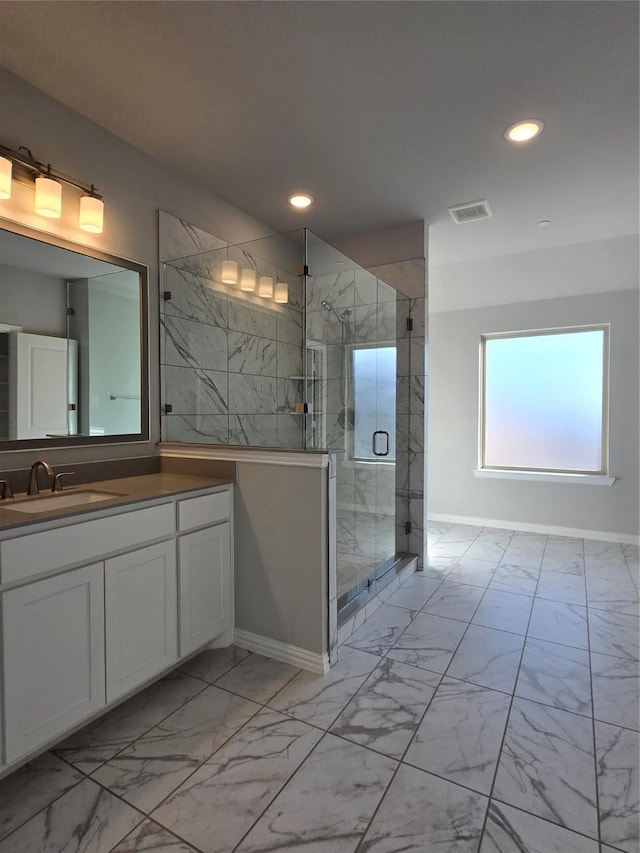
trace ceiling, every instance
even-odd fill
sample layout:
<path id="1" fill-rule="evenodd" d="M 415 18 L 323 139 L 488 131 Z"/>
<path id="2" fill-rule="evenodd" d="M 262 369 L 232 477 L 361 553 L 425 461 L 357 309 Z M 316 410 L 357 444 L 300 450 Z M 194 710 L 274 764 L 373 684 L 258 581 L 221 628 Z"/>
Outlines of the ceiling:
<path id="1" fill-rule="evenodd" d="M 565 2 L 538 0 L 447 2 L 169 2 L 4 2 L 0 3 L 0 58 L 10 70 L 168 166 L 210 188 L 215 194 L 281 232 L 306 225 L 328 239 L 423 219 L 430 225 L 430 261 L 437 266 L 624 237 L 638 232 L 638 5 L 633 2 Z M 483 221 L 455 226 L 446 211 L 449 205 L 488 198 L 495 216 Z M 503 139 L 505 127 L 526 116 L 541 118 L 546 126 L 539 139 L 516 147 Z M 289 209 L 284 200 L 294 189 L 313 193 L 316 204 L 303 214 Z"/>

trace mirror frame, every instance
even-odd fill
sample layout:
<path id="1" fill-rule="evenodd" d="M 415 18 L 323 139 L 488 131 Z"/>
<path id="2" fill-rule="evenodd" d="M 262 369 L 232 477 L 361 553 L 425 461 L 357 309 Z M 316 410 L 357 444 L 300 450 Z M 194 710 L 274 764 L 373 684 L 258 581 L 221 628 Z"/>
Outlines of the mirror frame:
<path id="1" fill-rule="evenodd" d="M 148 266 L 119 257 L 85 245 L 75 243 L 47 232 L 42 232 L 11 220 L 0 218 L 0 229 L 66 250 L 115 265 L 139 274 L 140 280 L 140 365 L 141 387 L 141 433 L 92 436 L 73 436 L 38 439 L 12 439 L 0 441 L 0 452 L 46 448 L 61 448 L 92 445 L 106 445 L 150 441 L 150 417 L 149 394 L 150 383 L 149 368 L 149 317 Z"/>

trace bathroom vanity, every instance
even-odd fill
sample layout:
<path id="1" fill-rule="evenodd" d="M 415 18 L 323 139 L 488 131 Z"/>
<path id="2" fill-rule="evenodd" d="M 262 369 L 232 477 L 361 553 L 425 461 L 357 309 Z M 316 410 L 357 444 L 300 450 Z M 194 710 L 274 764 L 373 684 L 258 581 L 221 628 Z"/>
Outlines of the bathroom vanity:
<path id="1" fill-rule="evenodd" d="M 2 696 L 0 707 L 0 776 L 177 665 L 180 660 L 213 642 L 220 647 L 231 643 L 233 624 L 233 486 L 230 480 L 175 474 L 159 473 L 89 484 L 51 495 L 0 503 L 0 581 Z"/>

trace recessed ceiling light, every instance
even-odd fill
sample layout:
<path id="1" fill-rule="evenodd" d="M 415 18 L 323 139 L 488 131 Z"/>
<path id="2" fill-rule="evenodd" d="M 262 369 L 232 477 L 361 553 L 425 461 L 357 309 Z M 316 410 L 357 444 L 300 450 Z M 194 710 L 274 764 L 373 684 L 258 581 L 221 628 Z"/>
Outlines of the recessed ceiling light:
<path id="1" fill-rule="evenodd" d="M 309 206 L 314 202 L 314 198 L 310 195 L 305 193 L 294 193 L 287 198 L 288 203 L 292 206 L 298 208 L 305 208 Z"/>
<path id="2" fill-rule="evenodd" d="M 528 119 L 512 125 L 505 131 L 504 136 L 508 141 L 517 142 L 525 142 L 531 140 L 543 130 L 544 126 L 543 122 L 537 119 Z"/>

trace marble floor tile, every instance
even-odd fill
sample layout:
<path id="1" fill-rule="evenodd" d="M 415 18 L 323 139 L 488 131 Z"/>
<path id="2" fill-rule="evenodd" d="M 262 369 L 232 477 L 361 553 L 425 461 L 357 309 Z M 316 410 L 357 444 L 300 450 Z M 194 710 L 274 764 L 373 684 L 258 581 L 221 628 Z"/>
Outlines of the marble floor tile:
<path id="1" fill-rule="evenodd" d="M 422 574 L 426 577 L 438 579 L 442 580 L 446 577 L 452 568 L 457 564 L 458 557 L 437 557 L 429 553 L 427 563 L 424 567 Z"/>
<path id="2" fill-rule="evenodd" d="M 434 557 L 460 557 L 464 555 L 471 545 L 473 541 L 472 539 L 448 540 L 444 537 L 430 547 L 430 554 Z"/>
<path id="3" fill-rule="evenodd" d="M 588 577 L 622 581 L 627 581 L 630 579 L 624 575 L 627 568 L 627 562 L 624 554 L 613 556 L 609 555 L 605 556 L 585 556 L 585 572 Z"/>
<path id="4" fill-rule="evenodd" d="M 546 600 L 537 598 L 534 602 L 528 630 L 528 636 L 578 648 L 588 649 L 588 642 L 586 608 L 581 606 Z"/>
<path id="5" fill-rule="evenodd" d="M 230 853 L 259 818 L 265 809 L 303 762 L 322 737 L 321 731 L 269 709 L 263 709 L 152 813 L 153 819 L 201 850 Z"/>
<path id="6" fill-rule="evenodd" d="M 216 685 L 246 698 L 265 705 L 295 675 L 301 670 L 288 664 L 253 653 L 216 681 Z"/>
<path id="7" fill-rule="evenodd" d="M 492 801 L 489 807 L 485 829 L 479 853 L 599 853 L 598 842 L 537 817 L 502 803 Z"/>
<path id="8" fill-rule="evenodd" d="M 587 651 L 531 638 L 526 640 L 515 691 L 515 695 L 565 710 L 590 716 L 592 711 L 589 655 Z"/>
<path id="9" fill-rule="evenodd" d="M 465 553 L 466 557 L 483 560 L 498 562 L 503 559 L 505 551 L 509 541 L 510 536 L 506 538 L 503 542 L 488 541 L 487 539 L 482 539 L 480 535 L 470 546 Z"/>
<path id="10" fill-rule="evenodd" d="M 410 587 L 404 584 L 385 600 L 387 604 L 406 608 L 415 611 L 421 610 L 440 586 L 440 582 L 438 579 L 426 578 L 417 583 L 413 583 Z"/>
<path id="11" fill-rule="evenodd" d="M 76 733 L 56 747 L 54 752 L 88 775 L 204 689 L 205 685 L 200 681 L 185 674 L 174 671 L 164 678 L 145 689 Z"/>
<path id="12" fill-rule="evenodd" d="M 81 773 L 50 753 L 45 753 L 17 770 L 0 781 L 0 840 L 6 836 L 31 817 L 73 787 L 84 778 Z"/>
<path id="13" fill-rule="evenodd" d="M 327 730 L 355 694 L 380 661 L 380 657 L 346 645 L 340 649 L 338 661 L 327 674 L 321 675 L 302 670 L 268 703 L 270 707 Z"/>
<path id="14" fill-rule="evenodd" d="M 531 597 L 488 589 L 478 607 L 471 622 L 482 626 L 525 635 L 533 602 Z"/>
<path id="15" fill-rule="evenodd" d="M 606 541 L 585 539 L 583 542 L 583 552 L 585 557 L 614 558 L 624 558 L 625 546 L 620 543 Z"/>
<path id="16" fill-rule="evenodd" d="M 322 740 L 271 804 L 239 846 L 238 853 L 260 853 L 285 850 L 289 853 L 336 851 L 347 853 L 355 850 L 370 819 L 383 796 L 397 765 L 396 761 L 327 733 Z"/>
<path id="17" fill-rule="evenodd" d="M 412 612 L 406 609 L 384 604 L 378 610 L 363 626 L 357 629 L 347 641 L 348 645 L 373 654 L 384 655 L 394 644 L 399 637 L 410 624 L 414 616 Z"/>
<path id="18" fill-rule="evenodd" d="M 639 820 L 640 806 L 638 768 L 638 757 L 640 753 L 640 735 L 636 732 L 603 723 L 597 722 L 595 728 L 596 751 L 601 835 L 603 841 L 629 853 L 636 853 L 640 848 Z"/>
<path id="19" fill-rule="evenodd" d="M 38 813 L 0 843 L 0 853 L 90 853 L 107 853 L 143 819 L 142 814 L 88 778 L 86 779 Z"/>
<path id="20" fill-rule="evenodd" d="M 408 763 L 484 794 L 490 793 L 511 701 L 507 694 L 445 677 L 437 691 L 403 760 Z"/>
<path id="21" fill-rule="evenodd" d="M 114 848 L 109 853 L 153 853 L 199 853 L 196 849 L 189 845 L 149 819 L 147 819 Z"/>
<path id="22" fill-rule="evenodd" d="M 546 537 L 540 536 L 533 534 L 515 534 L 507 548 L 502 559 L 503 563 L 516 565 L 524 567 L 540 569 L 543 556 Z"/>
<path id="23" fill-rule="evenodd" d="M 223 675 L 251 654 L 250 652 L 237 646 L 233 645 L 228 647 L 216 649 L 210 649 L 203 651 L 180 666 L 181 671 L 209 683 L 213 683 Z"/>
<path id="24" fill-rule="evenodd" d="M 636 661 L 592 653 L 591 660 L 594 717 L 599 720 L 637 730 L 640 729 L 640 673 Z"/>
<path id="25" fill-rule="evenodd" d="M 571 554 L 575 553 L 581 556 L 584 554 L 584 544 L 582 539 L 570 537 L 566 537 L 548 536 L 545 548 L 545 556 L 548 554 Z"/>
<path id="26" fill-rule="evenodd" d="M 584 558 L 581 554 L 561 553 L 548 553 L 546 551 L 541 564 L 542 571 L 551 571 L 579 576 L 584 576 L 585 572 Z"/>
<path id="27" fill-rule="evenodd" d="M 591 837 L 597 838 L 596 786 L 593 747 L 592 721 L 584 717 L 523 699 L 514 698 L 493 792 L 493 797 Z"/>
<path id="28" fill-rule="evenodd" d="M 511 693 L 514 689 L 524 641 L 524 636 L 475 625 L 471 625 L 452 660 L 447 672 L 449 676 L 493 689 Z"/>
<path id="29" fill-rule="evenodd" d="M 331 727 L 333 733 L 394 758 L 401 758 L 434 694 L 440 680 L 439 675 L 413 666 L 409 666 L 387 658 L 380 663 Z"/>
<path id="30" fill-rule="evenodd" d="M 422 612 L 434 615 L 442 616 L 463 621 L 470 621 L 483 595 L 482 587 L 444 581 L 426 604 Z"/>
<path id="31" fill-rule="evenodd" d="M 600 578 L 593 578 L 587 577 L 587 599 L 589 607 L 600 610 L 606 610 L 636 616 L 640 616 L 640 609 L 638 592 L 633 582 L 622 583 Z"/>
<path id="32" fill-rule="evenodd" d="M 442 853 L 476 853 L 480 840 L 487 802 L 485 797 L 418 769 L 402 765 L 385 795 L 381 805 L 366 834 L 359 850 L 368 853 L 425 853 L 431 851 Z M 344 848 L 331 848 L 342 852 Z"/>
<path id="33" fill-rule="evenodd" d="M 479 587 L 486 588 L 492 579 L 498 562 L 479 560 L 471 558 L 463 557 L 456 563 L 447 576 L 448 581 L 478 586 Z"/>
<path id="34" fill-rule="evenodd" d="M 589 617 L 589 635 L 591 652 L 608 655 L 639 661 L 639 634 L 640 620 L 634 616 L 612 612 L 595 610 L 590 608 Z"/>
<path id="35" fill-rule="evenodd" d="M 141 810 L 148 812 L 156 806 L 191 774 L 196 768 L 237 731 L 259 710 L 259 706 L 248 700 L 211 686 L 93 773 L 92 778 Z"/>
<path id="36" fill-rule="evenodd" d="M 448 665 L 467 627 L 467 623 L 419 612 L 413 621 L 388 653 L 388 658 L 443 674 Z"/>
<path id="37" fill-rule="evenodd" d="M 571 604 L 586 606 L 586 596 L 585 579 L 581 576 L 575 576 L 557 572 L 541 571 L 539 577 L 536 592 L 536 597 Z"/>
<path id="38" fill-rule="evenodd" d="M 535 595 L 540 572 L 539 568 L 523 567 L 502 562 L 497 568 L 488 588 L 489 590 L 493 590 L 527 595 L 531 597 Z"/>

